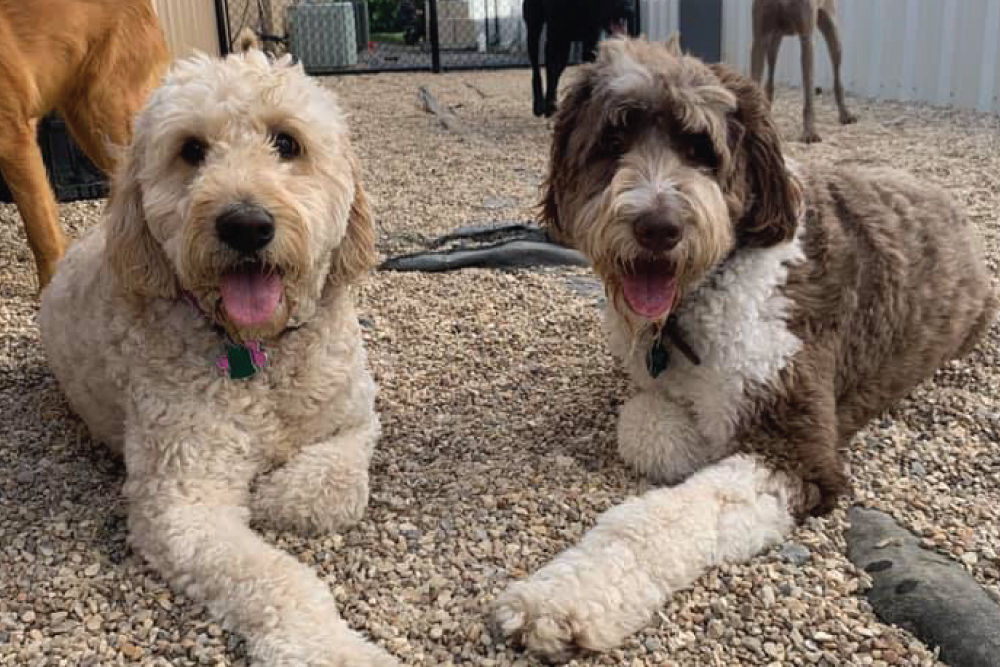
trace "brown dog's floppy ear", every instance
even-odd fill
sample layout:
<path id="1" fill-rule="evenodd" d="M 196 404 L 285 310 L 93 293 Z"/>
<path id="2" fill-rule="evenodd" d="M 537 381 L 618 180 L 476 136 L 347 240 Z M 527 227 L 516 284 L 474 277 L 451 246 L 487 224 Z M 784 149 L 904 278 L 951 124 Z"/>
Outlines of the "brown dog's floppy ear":
<path id="1" fill-rule="evenodd" d="M 801 187 L 788 171 L 781 149 L 780 137 L 770 117 L 769 106 L 763 92 L 749 79 L 723 65 L 710 66 L 725 87 L 736 95 L 738 107 L 729 120 L 729 137 L 732 155 L 731 162 L 721 175 L 726 183 L 726 193 L 742 201 L 742 214 L 736 226 L 738 241 L 745 246 L 767 247 L 792 238 L 797 227 L 802 197 Z"/>
<path id="2" fill-rule="evenodd" d="M 106 219 L 106 260 L 120 288 L 126 292 L 151 297 L 173 298 L 177 296 L 177 286 L 173 271 L 167 258 L 148 228 L 142 205 L 142 192 L 138 177 L 140 166 L 134 145 L 125 152 L 113 179 Z"/>
<path id="3" fill-rule="evenodd" d="M 354 184 L 354 197 L 351 204 L 345 236 L 339 247 L 335 250 L 330 273 L 332 279 L 341 284 L 351 284 L 374 267 L 377 257 L 375 243 L 375 226 L 368 199 L 360 180 L 360 169 L 356 158 L 352 157 L 351 161 Z"/>
<path id="4" fill-rule="evenodd" d="M 587 73 L 592 66 L 586 65 L 581 68 L 581 76 L 576 79 L 560 102 L 555 117 L 548 172 L 542 186 L 543 193 L 540 208 L 540 221 L 555 241 L 566 244 L 570 244 L 571 236 L 567 221 L 560 219 L 558 208 L 558 192 L 565 189 L 567 185 L 565 181 L 574 170 L 570 163 L 574 158 L 570 144 L 571 135 L 579 124 L 582 111 L 586 101 L 592 94 L 592 87 Z"/>

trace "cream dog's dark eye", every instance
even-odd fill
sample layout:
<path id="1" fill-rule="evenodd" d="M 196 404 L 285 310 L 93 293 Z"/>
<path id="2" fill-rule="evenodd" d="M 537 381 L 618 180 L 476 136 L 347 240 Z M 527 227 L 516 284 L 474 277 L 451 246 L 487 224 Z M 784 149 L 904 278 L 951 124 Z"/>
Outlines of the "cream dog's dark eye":
<path id="1" fill-rule="evenodd" d="M 301 146 L 295 138 L 286 133 L 279 133 L 274 137 L 273 141 L 280 157 L 286 160 L 298 157 L 301 153 Z"/>
<path id="2" fill-rule="evenodd" d="M 202 140 L 191 138 L 182 145 L 180 153 L 181 158 L 191 166 L 197 166 L 204 162 L 208 147 Z"/>

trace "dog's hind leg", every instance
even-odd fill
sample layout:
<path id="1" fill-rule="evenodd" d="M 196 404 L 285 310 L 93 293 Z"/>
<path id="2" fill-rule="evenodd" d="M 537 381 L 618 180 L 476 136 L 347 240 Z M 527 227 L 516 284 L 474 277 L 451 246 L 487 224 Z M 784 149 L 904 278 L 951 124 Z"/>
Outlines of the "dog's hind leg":
<path id="1" fill-rule="evenodd" d="M 751 77 L 758 86 L 762 85 L 765 65 L 765 56 L 769 42 L 769 35 L 759 34 L 755 31 L 751 49 Z"/>
<path id="2" fill-rule="evenodd" d="M 254 493 L 253 503 L 254 517 L 280 530 L 294 530 L 302 534 L 330 533 L 348 527 L 360 519 L 368 503 L 368 463 L 377 437 L 377 427 L 371 426 L 347 430 L 328 440 L 308 446 L 298 453 L 282 467 L 274 471 L 259 483 Z"/>
<path id="3" fill-rule="evenodd" d="M 22 112 L 13 116 L 7 106 L 0 106 L 0 170 L 13 196 L 24 223 L 28 244 L 34 256 L 40 290 L 49 283 L 65 250 L 65 240 L 59 224 L 58 208 L 54 194 L 49 184 L 41 151 L 37 143 L 37 121 L 28 119 Z"/>
<path id="4" fill-rule="evenodd" d="M 532 82 L 533 112 L 535 116 L 542 116 L 545 112 L 545 97 L 543 89 L 539 60 L 539 48 L 544 21 L 543 4 L 537 0 L 525 0 L 522 6 L 523 17 L 527 28 L 527 37 L 528 53 L 532 71 Z"/>
<path id="5" fill-rule="evenodd" d="M 769 32 L 760 36 L 755 37 L 752 47 L 751 60 L 751 75 L 755 82 L 760 86 L 763 80 L 765 67 L 765 56 L 767 67 L 767 81 L 764 89 L 769 101 L 773 101 L 775 70 L 778 53 L 782 39 L 782 35 L 776 32 Z"/>
<path id="6" fill-rule="evenodd" d="M 592 650 L 605 650 L 617 646 L 630 634 L 643 627 L 672 594 L 689 586 L 710 567 L 729 562 L 742 562 L 781 540 L 791 531 L 800 512 L 803 485 L 797 478 L 775 471 L 757 457 L 735 455 L 699 471 L 679 486 L 656 489 L 628 500 L 604 513 L 576 546 L 569 548 L 526 580 L 512 584 L 499 598 L 493 611 L 501 632 L 519 639 L 528 649 L 559 660 L 577 646 Z"/>
<path id="7" fill-rule="evenodd" d="M 802 81 L 804 103 L 803 110 L 803 133 L 801 139 L 804 143 L 813 143 L 822 141 L 815 128 L 814 109 L 814 49 L 812 29 L 800 34 Z"/>
<path id="8" fill-rule="evenodd" d="M 824 37 L 827 45 L 833 70 L 835 96 L 839 114 L 839 122 L 844 125 L 857 122 L 857 117 L 849 112 L 846 105 L 840 72 L 842 57 L 842 51 L 837 24 L 834 16 L 824 9 L 820 9 L 817 18 L 817 25 Z"/>
<path id="9" fill-rule="evenodd" d="M 779 34 L 773 34 L 767 48 L 768 75 L 765 90 L 769 102 L 773 102 L 774 91 L 775 87 L 775 75 L 778 55 L 783 37 Z"/>
<path id="10" fill-rule="evenodd" d="M 551 116 L 556 112 L 559 80 L 568 63 L 571 43 L 564 35 L 554 34 L 551 28 L 546 38 L 546 83 L 545 116 Z"/>

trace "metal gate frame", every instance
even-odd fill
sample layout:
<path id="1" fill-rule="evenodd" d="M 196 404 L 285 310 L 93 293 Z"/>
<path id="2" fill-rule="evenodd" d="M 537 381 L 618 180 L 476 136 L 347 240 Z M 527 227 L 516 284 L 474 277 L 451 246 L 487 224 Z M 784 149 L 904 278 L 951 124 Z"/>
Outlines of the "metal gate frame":
<path id="1" fill-rule="evenodd" d="M 322 74 L 338 75 L 349 74 L 371 74 L 385 72 L 428 71 L 439 73 L 446 71 L 517 69 L 531 67 L 527 61 L 515 63 L 508 62 L 494 63 L 485 62 L 442 65 L 438 10 L 438 0 L 428 0 L 428 33 L 427 37 L 430 47 L 430 65 L 416 64 L 380 68 L 376 67 L 364 68 L 339 68 Z M 214 0 L 221 53 L 226 56 L 230 52 L 234 37 L 229 24 L 228 0 Z M 629 35 L 639 35 L 641 30 L 640 17 L 640 0 L 634 0 L 634 16 L 628 27 Z"/>

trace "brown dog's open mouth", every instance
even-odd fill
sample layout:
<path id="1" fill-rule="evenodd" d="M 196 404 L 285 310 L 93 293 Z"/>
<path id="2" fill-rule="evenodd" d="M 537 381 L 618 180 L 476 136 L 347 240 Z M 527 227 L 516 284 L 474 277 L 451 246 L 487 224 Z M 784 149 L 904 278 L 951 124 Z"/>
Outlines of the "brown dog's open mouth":
<path id="1" fill-rule="evenodd" d="M 655 321 L 662 320 L 668 316 L 674 304 L 676 295 L 676 279 L 674 265 L 667 260 L 640 260 L 634 264 L 630 272 L 623 275 L 623 293 L 626 303 L 635 313 L 644 318 Z"/>
<path id="2" fill-rule="evenodd" d="M 223 308 L 229 319 L 238 326 L 257 326 L 269 323 L 273 319 L 284 293 L 284 287 L 281 275 L 272 268 L 260 263 L 252 263 L 242 265 L 223 274 L 219 285 Z"/>

